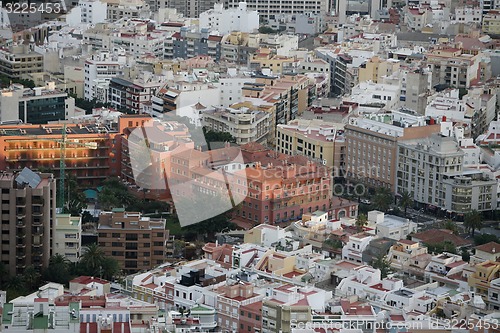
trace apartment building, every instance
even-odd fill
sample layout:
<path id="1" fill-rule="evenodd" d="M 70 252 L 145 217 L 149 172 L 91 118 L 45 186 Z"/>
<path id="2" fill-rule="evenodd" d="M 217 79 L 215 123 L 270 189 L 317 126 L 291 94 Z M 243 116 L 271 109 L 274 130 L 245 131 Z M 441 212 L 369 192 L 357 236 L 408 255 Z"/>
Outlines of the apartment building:
<path id="1" fill-rule="evenodd" d="M 200 17 L 200 14 L 209 10 L 213 8 L 217 1 L 213 0 L 195 0 L 188 2 L 181 0 L 165 0 L 164 8 L 176 8 L 177 12 L 181 14 L 185 17 L 197 18 Z"/>
<path id="2" fill-rule="evenodd" d="M 359 263 L 362 263 L 362 254 L 365 250 L 371 241 L 375 237 L 367 232 L 362 232 L 350 236 L 348 241 L 342 249 L 342 259 L 351 261 Z"/>
<path id="3" fill-rule="evenodd" d="M 460 175 L 443 180 L 444 208 L 449 212 L 464 214 L 472 210 L 483 211 L 489 211 L 496 210 L 498 205 L 497 195 L 498 189 L 498 183 L 497 179 L 490 178 L 480 170 L 467 171 Z"/>
<path id="4" fill-rule="evenodd" d="M 0 117 L 0 121 L 7 122 L 11 122 L 19 120 L 24 123 L 33 124 L 45 124 L 52 121 L 67 120 L 76 115 L 75 102 L 74 98 L 68 97 L 68 93 L 55 89 L 55 82 L 46 82 L 44 87 L 26 88 L 22 85 L 16 84 L 7 89 L 0 92 L 0 104 L 1 108 Z"/>
<path id="5" fill-rule="evenodd" d="M 500 33 L 500 11 L 498 10 L 491 10 L 487 13 L 483 15 L 482 27 L 482 31 L 486 34 L 493 35 L 499 35 Z"/>
<path id="6" fill-rule="evenodd" d="M 427 253 L 427 247 L 415 241 L 404 239 L 400 239 L 397 243 L 392 246 L 389 251 L 387 257 L 390 263 L 391 267 L 395 269 L 417 277 L 423 278 L 425 274 L 425 270 L 431 259 L 431 255 Z"/>
<path id="7" fill-rule="evenodd" d="M 358 74 L 359 76 L 359 83 L 369 81 L 376 83 L 382 83 L 382 78 L 393 74 L 398 72 L 400 67 L 400 61 L 396 59 L 388 58 L 390 59 L 382 59 L 378 56 L 374 56 L 365 63 L 360 65 Z"/>
<path id="8" fill-rule="evenodd" d="M 269 140 L 269 134 L 272 127 L 271 115 L 265 111 L 255 110 L 243 107 L 238 109 L 229 107 L 231 108 L 219 108 L 203 110 L 202 115 L 202 125 L 214 131 L 230 133 L 236 140 L 239 145 L 251 142 L 267 143 L 268 139 L 271 143 L 274 140 Z"/>
<path id="9" fill-rule="evenodd" d="M 16 78 L 16 79 L 25 77 L 31 73 L 38 73 L 43 71 L 43 55 L 29 50 L 28 45 L 13 46 L 7 49 L 0 49 L 0 74 L 12 79 Z"/>
<path id="10" fill-rule="evenodd" d="M 246 0 L 247 6 L 248 9 L 258 11 L 261 19 L 261 24 L 266 24 L 267 20 L 271 19 L 272 17 L 283 13 L 288 14 L 304 14 L 310 12 L 316 14 L 323 14 L 330 11 L 330 7 L 329 2 L 325 0 L 315 0 L 311 1 L 299 0 L 295 0 L 285 3 L 276 3 L 270 0 L 261 1 L 255 0 Z M 229 8 L 237 8 L 239 5 L 239 0 L 224 0 L 224 7 Z"/>
<path id="11" fill-rule="evenodd" d="M 426 53 L 426 58 L 425 62 L 432 74 L 432 86 L 439 84 L 444 84 L 450 87 L 457 88 L 469 88 L 472 82 L 478 78 L 479 72 L 480 54 L 476 55 L 466 54 L 460 48 L 448 47 L 438 47 Z"/>
<path id="12" fill-rule="evenodd" d="M 261 301 L 265 296 L 254 292 L 254 286 L 252 283 L 244 282 L 237 283 L 236 281 L 228 280 L 226 285 L 221 288 L 221 294 L 217 296 L 217 302 L 218 324 L 220 328 L 233 331 L 244 332 L 255 332 L 253 325 L 248 330 L 248 323 L 241 322 L 242 317 L 257 320 L 258 316 L 260 321 L 261 314 L 255 314 L 247 308 L 247 312 L 241 308 Z M 254 314 L 257 317 L 252 318 Z"/>
<path id="13" fill-rule="evenodd" d="M 430 136 L 413 142 L 398 142 L 397 158 L 398 162 L 397 169 L 397 182 L 396 191 L 400 194 L 408 190 L 415 201 L 423 204 L 441 207 L 445 207 L 445 196 L 443 182 L 445 179 L 449 178 L 448 174 L 460 174 L 462 170 L 464 152 L 460 150 L 458 145 L 452 138 L 443 136 L 439 133 L 435 133 Z"/>
<path id="14" fill-rule="evenodd" d="M 274 53 L 271 49 L 262 49 L 257 50 L 250 60 L 250 68 L 256 70 L 269 69 L 273 75 L 278 75 L 289 72 L 289 68 L 293 68 L 294 64 L 298 65 L 297 61 L 294 57 L 278 55 Z"/>
<path id="15" fill-rule="evenodd" d="M 221 41 L 221 60 L 225 60 L 229 62 L 238 64 L 243 65 L 247 65 L 249 60 L 252 57 L 259 47 L 260 41 L 260 34 L 256 34 L 244 33 L 236 31 L 233 31 L 228 34 L 223 36 L 223 38 Z"/>
<path id="16" fill-rule="evenodd" d="M 351 118 L 350 122 L 345 127 L 345 132 L 347 151 L 347 178 L 356 182 L 361 182 L 372 187 L 385 186 L 395 193 L 396 189 L 397 153 L 398 142 L 418 138 L 426 137 L 431 133 L 440 131 L 440 125 L 426 125 L 424 116 L 419 115 L 407 110 L 392 112 L 392 117 L 386 114 L 378 116 L 372 116 L 372 119 L 364 118 Z"/>
<path id="17" fill-rule="evenodd" d="M 148 3 L 143 0 L 106 0 L 107 8 L 107 17 L 112 23 L 125 17 L 131 19 L 148 19 L 151 14 L 150 8 Z"/>
<path id="18" fill-rule="evenodd" d="M 53 228 L 52 251 L 52 255 L 58 254 L 75 263 L 79 260 L 81 253 L 81 237 L 82 225 L 81 216 L 72 216 L 69 214 L 56 214 L 56 222 Z"/>
<path id="19" fill-rule="evenodd" d="M 246 2 L 240 2 L 236 8 L 224 9 L 224 3 L 218 3 L 214 5 L 213 9 L 200 13 L 199 20 L 199 27 L 208 29 L 211 31 L 216 31 L 223 35 L 231 33 L 233 31 L 239 31 L 245 33 L 257 32 L 259 26 L 259 13 L 254 10 L 248 10 Z"/>
<path id="20" fill-rule="evenodd" d="M 319 120 L 307 120 L 297 119 L 290 121 L 287 125 L 279 124 L 277 128 L 276 148 L 279 152 L 291 155 L 302 155 L 307 156 L 329 167 L 333 167 L 338 176 L 344 171 L 346 147 L 346 143 L 344 135 L 344 124 L 327 122 Z"/>
<path id="21" fill-rule="evenodd" d="M 72 125 L 66 125 L 66 137 L 69 142 L 78 142 L 74 145 L 68 144 L 65 153 L 66 172 L 78 178 L 82 183 L 92 185 L 101 184 L 103 180 L 110 176 L 118 176 L 120 168 L 120 158 L 119 139 L 118 130 L 104 126 L 94 124 L 82 125 Z M 62 137 L 63 125 L 23 125 L 17 126 L 5 125 L 0 128 L 0 145 L 5 158 L 0 161 L 0 168 L 4 170 L 20 170 L 26 167 L 36 169 L 44 168 L 52 170 L 59 178 L 61 151 L 60 141 Z"/>
<path id="22" fill-rule="evenodd" d="M 11 172 L 5 171 L 0 174 L 0 184 L 2 200 L 1 218 L 2 222 L 2 247 L 1 259 L 11 276 L 22 274 L 25 268 L 31 265 L 40 272 L 47 267 L 52 251 L 51 246 L 53 237 L 56 213 L 56 182 L 52 174 L 44 173 L 36 173 L 25 167 L 21 172 Z"/>
<path id="23" fill-rule="evenodd" d="M 121 267 L 125 272 L 132 273 L 143 270 L 149 270 L 156 266 L 164 263 L 166 256 L 166 242 L 169 238 L 169 231 L 165 229 L 165 220 L 146 217 L 140 213 L 132 212 L 127 212 L 123 209 L 116 208 L 109 212 L 101 212 L 99 217 L 98 236 L 98 243 L 106 255 L 115 258 L 119 262 Z"/>
<path id="24" fill-rule="evenodd" d="M 379 237 L 383 237 L 397 241 L 401 239 L 406 239 L 407 236 L 417 231 L 417 224 L 406 218 L 401 217 L 393 215 L 389 215 L 378 211 L 370 211 L 368 214 L 368 222 L 370 226 L 373 222 L 375 225 L 376 235 Z"/>
<path id="25" fill-rule="evenodd" d="M 465 101 L 459 98 L 459 89 L 448 89 L 435 94 L 430 98 L 432 99 L 425 109 L 425 115 L 436 119 L 441 118 L 450 121 L 454 121 L 462 123 L 470 123 L 473 116 L 472 109 L 468 108 Z"/>
<path id="26" fill-rule="evenodd" d="M 276 105 L 276 115 L 275 124 L 285 124 L 299 115 L 309 106 L 312 104 L 311 96 L 313 96 L 315 89 L 315 85 L 311 84 L 310 79 L 305 75 L 283 75 L 279 77 L 267 75 L 254 75 L 256 82 L 245 84 L 242 88 L 242 93 L 244 97 L 253 98 L 262 98 L 265 102 Z"/>
<path id="27" fill-rule="evenodd" d="M 384 110 L 391 111 L 396 109 L 399 107 L 400 103 L 401 88 L 399 82 L 396 85 L 383 83 L 376 83 L 365 81 L 367 82 L 361 82 L 359 85 L 353 86 L 349 96 L 345 97 L 344 100 L 357 103 L 362 106 L 371 106 L 383 108 Z"/>
<path id="28" fill-rule="evenodd" d="M 211 57 L 216 61 L 221 60 L 221 42 L 223 36 L 211 35 L 209 30 L 205 28 L 200 29 L 200 32 L 191 31 L 189 27 L 181 27 L 180 32 L 176 32 L 170 37 L 165 39 L 164 44 L 164 58 L 169 59 L 179 58 L 186 59 L 192 58 L 199 55 L 207 55 Z"/>
<path id="29" fill-rule="evenodd" d="M 406 76 L 406 87 L 405 94 L 402 94 L 401 98 L 404 99 L 404 106 L 409 109 L 415 111 L 419 114 L 425 114 L 425 110 L 427 103 L 427 96 L 429 81 L 429 77 L 430 73 L 421 69 L 416 69 L 408 72 Z"/>
<path id="30" fill-rule="evenodd" d="M 134 113 L 143 113 L 152 102 L 152 98 L 161 89 L 164 84 L 163 80 L 159 77 L 155 76 L 151 73 L 144 72 L 141 79 L 129 80 L 117 77 L 113 77 L 110 81 L 109 86 L 108 101 L 114 109 L 121 110 L 125 109 L 133 112 Z"/>
<path id="31" fill-rule="evenodd" d="M 98 85 L 104 82 L 109 82 L 112 78 L 122 74 L 122 69 L 126 64 L 126 55 L 114 55 L 107 52 L 103 52 L 99 54 L 94 54 L 87 58 L 84 65 L 84 98 L 87 100 L 95 100 L 98 102 L 107 102 L 108 100 L 106 95 L 104 100 L 96 91 Z"/>
<path id="32" fill-rule="evenodd" d="M 491 261 L 486 261 L 474 265 L 472 274 L 468 276 L 467 282 L 472 291 L 473 291 L 485 301 L 490 309 L 500 309 L 499 295 L 500 283 L 500 263 Z"/>
<path id="33" fill-rule="evenodd" d="M 313 310 L 320 313 L 324 312 L 326 301 L 332 297 L 332 292 L 309 286 L 301 287 L 291 284 L 284 284 L 270 290 L 267 298 L 262 301 L 262 333 L 280 332 L 287 333 L 293 332 L 291 324 L 299 325 L 299 323 L 304 323 L 311 322 Z"/>
<path id="34" fill-rule="evenodd" d="M 271 224 L 282 223 L 298 219 L 305 213 L 320 210 L 331 212 L 330 202 L 332 181 L 327 175 L 327 169 L 309 161 L 303 157 L 293 157 L 278 153 L 269 159 L 268 154 L 273 155 L 270 150 L 256 143 L 250 143 L 241 147 L 244 160 L 253 162 L 254 166 L 246 169 L 247 181 L 249 185 L 249 192 L 245 199 L 241 208 L 236 211 L 237 218 L 249 221 L 254 224 L 266 223 Z M 353 211 L 348 211 L 349 216 Z M 288 159 L 285 165 L 284 159 Z"/>

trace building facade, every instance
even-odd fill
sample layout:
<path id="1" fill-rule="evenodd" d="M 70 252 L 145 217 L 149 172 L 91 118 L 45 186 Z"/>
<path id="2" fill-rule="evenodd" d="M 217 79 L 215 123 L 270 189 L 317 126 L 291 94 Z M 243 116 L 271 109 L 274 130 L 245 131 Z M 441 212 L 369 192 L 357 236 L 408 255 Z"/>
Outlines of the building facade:
<path id="1" fill-rule="evenodd" d="M 42 173 L 36 173 L 27 168 L 18 173 L 5 172 L 0 175 L 0 184 L 2 200 L 1 218 L 2 222 L 2 247 L 1 259 L 11 275 L 22 274 L 25 268 L 31 265 L 40 272 L 48 266 L 51 253 L 51 241 L 53 237 L 56 213 L 56 181 L 52 174 Z"/>
<path id="2" fill-rule="evenodd" d="M 81 237 L 82 225 L 80 216 L 72 216 L 69 214 L 56 214 L 56 222 L 54 227 L 52 243 L 52 255 L 61 255 L 70 261 L 75 263 L 79 260 L 81 253 Z"/>
<path id="3" fill-rule="evenodd" d="M 169 233 L 165 228 L 165 220 L 145 217 L 140 213 L 130 212 L 125 212 L 124 209 L 115 209 L 110 212 L 102 212 L 99 217 L 98 236 L 98 243 L 102 248 L 106 256 L 112 257 L 118 260 L 122 269 L 129 273 L 134 273 L 141 270 L 149 270 L 156 266 L 164 263 L 166 256 L 166 243 L 168 239 Z"/>

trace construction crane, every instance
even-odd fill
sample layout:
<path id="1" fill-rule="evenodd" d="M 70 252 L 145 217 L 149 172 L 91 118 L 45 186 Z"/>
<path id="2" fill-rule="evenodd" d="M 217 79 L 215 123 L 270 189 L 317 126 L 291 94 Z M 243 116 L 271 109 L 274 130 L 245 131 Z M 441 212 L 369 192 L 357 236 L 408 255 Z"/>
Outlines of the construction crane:
<path id="1" fill-rule="evenodd" d="M 65 176 L 66 165 L 65 161 L 66 157 L 66 149 L 68 144 L 75 145 L 92 149 L 97 149 L 97 142 L 82 143 L 77 140 L 73 140 L 67 139 L 67 132 L 66 123 L 62 127 L 62 135 L 61 139 L 53 138 L 42 138 L 37 135 L 26 135 L 25 137 L 38 141 L 48 141 L 55 142 L 60 144 L 60 170 L 59 185 L 57 205 L 58 208 L 64 208 L 65 204 L 65 182 L 66 174 Z M 0 129 L 0 135 L 11 136 L 19 136 L 19 133 L 13 133 L 9 132 L 14 129 Z M 22 136 L 22 129 L 21 134 Z"/>

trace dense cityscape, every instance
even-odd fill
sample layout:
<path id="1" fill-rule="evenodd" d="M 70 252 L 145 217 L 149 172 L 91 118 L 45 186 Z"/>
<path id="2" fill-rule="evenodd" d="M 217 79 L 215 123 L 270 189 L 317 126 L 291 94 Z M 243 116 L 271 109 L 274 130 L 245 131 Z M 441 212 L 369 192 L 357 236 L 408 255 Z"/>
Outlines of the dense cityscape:
<path id="1" fill-rule="evenodd" d="M 500 0 L 246 0 L 94 0 L 48 1 L 5 1 L 0 10 L 0 188 L 1 192 L 0 331 L 44 333 L 185 333 L 189 332 L 308 333 L 489 333 L 500 332 Z"/>

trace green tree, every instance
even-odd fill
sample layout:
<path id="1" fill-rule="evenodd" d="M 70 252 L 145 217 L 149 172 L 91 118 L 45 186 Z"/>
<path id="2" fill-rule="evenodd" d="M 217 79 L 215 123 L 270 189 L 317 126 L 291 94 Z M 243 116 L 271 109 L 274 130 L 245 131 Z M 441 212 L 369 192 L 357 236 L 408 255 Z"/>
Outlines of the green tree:
<path id="1" fill-rule="evenodd" d="M 429 244 L 423 244 L 428 248 L 428 252 L 437 254 L 445 252 L 455 254 L 457 253 L 456 246 L 451 241 L 447 240 L 439 243 Z"/>
<path id="2" fill-rule="evenodd" d="M 260 27 L 259 28 L 259 33 L 264 34 L 272 34 L 276 33 L 276 31 L 270 27 L 266 26 L 262 26 Z"/>
<path id="3" fill-rule="evenodd" d="M 225 132 L 214 131 L 205 127 L 203 127 L 203 133 L 209 149 L 212 149 L 211 144 L 211 143 L 218 142 L 223 142 L 236 143 L 236 139 L 229 133 Z"/>
<path id="4" fill-rule="evenodd" d="M 102 190 L 98 194 L 98 201 L 102 210 L 110 210 L 114 208 L 126 208 L 131 205 L 137 200 L 128 190 L 127 186 L 122 183 L 118 178 L 110 178 L 103 182 Z"/>
<path id="5" fill-rule="evenodd" d="M 27 290 L 32 291 L 39 287 L 41 275 L 40 274 L 31 264 L 24 269 L 22 276 L 22 281 L 23 281 L 25 285 Z"/>
<path id="6" fill-rule="evenodd" d="M 392 269 L 388 260 L 384 254 L 377 256 L 377 257 L 372 263 L 372 267 L 373 267 L 380 270 L 381 272 L 381 277 L 384 278 L 388 276 L 392 271 Z"/>
<path id="7" fill-rule="evenodd" d="M 68 197 L 64 199 L 67 200 L 67 205 L 64 209 L 65 213 L 70 214 L 73 216 L 77 216 L 80 215 L 83 209 L 86 208 L 86 197 L 82 189 L 79 185 L 76 177 L 72 174 L 66 173 L 65 180 L 65 193 Z"/>
<path id="8" fill-rule="evenodd" d="M 365 227 L 368 223 L 368 220 L 366 215 L 364 214 L 359 214 L 356 220 L 355 225 L 357 229 L 358 233 L 359 232 L 363 231 Z"/>
<path id="9" fill-rule="evenodd" d="M 373 205 L 380 211 L 384 212 L 388 211 L 392 203 L 392 195 L 388 189 L 384 187 L 379 187 L 381 188 L 378 188 L 373 199 Z"/>
<path id="10" fill-rule="evenodd" d="M 67 285 L 71 279 L 70 268 L 72 263 L 66 258 L 59 254 L 56 254 L 49 259 L 49 264 L 47 268 L 43 273 L 44 280 L 63 284 Z"/>
<path id="11" fill-rule="evenodd" d="M 458 234 L 459 232 L 457 225 L 453 220 L 449 219 L 448 219 L 444 221 L 443 228 L 451 231 L 455 234 Z"/>
<path id="12" fill-rule="evenodd" d="M 474 238 L 475 230 L 480 230 L 483 226 L 481 213 L 476 210 L 472 210 L 465 215 L 464 221 L 464 225 L 465 227 L 471 234 Z"/>
<path id="13" fill-rule="evenodd" d="M 102 266 L 105 259 L 105 255 L 103 250 L 96 244 L 90 244 L 84 249 L 83 253 L 79 262 L 82 268 L 88 275 L 97 276 L 102 276 Z"/>
<path id="14" fill-rule="evenodd" d="M 491 242 L 495 242 L 499 243 L 500 241 L 497 236 L 496 236 L 492 234 L 479 234 L 474 237 L 474 242 L 476 246 L 477 246 Z"/>
<path id="15" fill-rule="evenodd" d="M 466 262 L 469 262 L 470 260 L 470 254 L 468 250 L 464 248 L 462 248 L 461 257 L 462 255 L 462 260 Z"/>
<path id="16" fill-rule="evenodd" d="M 116 259 L 108 257 L 106 257 L 102 262 L 101 266 L 102 278 L 111 281 L 121 272 L 119 263 Z"/>
<path id="17" fill-rule="evenodd" d="M 404 214 L 406 218 L 407 215 L 407 208 L 413 204 L 413 198 L 411 194 L 407 191 L 404 191 L 401 195 L 399 203 L 402 208 L 404 209 Z"/>

